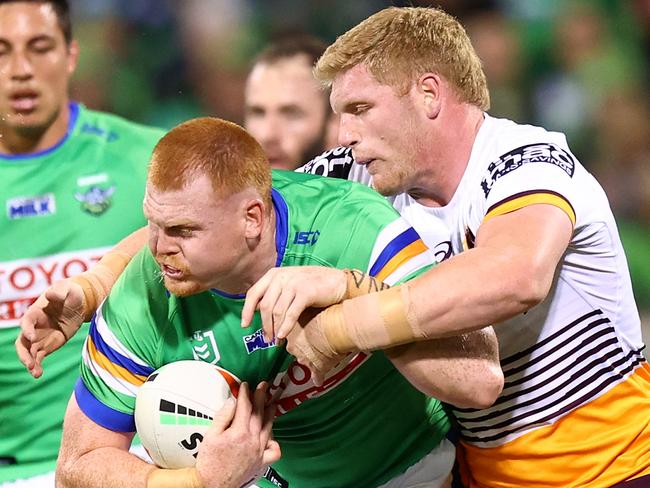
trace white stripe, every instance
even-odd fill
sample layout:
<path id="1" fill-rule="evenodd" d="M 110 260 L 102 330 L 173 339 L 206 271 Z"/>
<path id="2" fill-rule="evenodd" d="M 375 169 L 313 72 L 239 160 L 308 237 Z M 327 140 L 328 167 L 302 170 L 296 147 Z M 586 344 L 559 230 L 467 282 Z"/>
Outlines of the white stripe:
<path id="1" fill-rule="evenodd" d="M 427 249 L 427 250 L 411 258 L 396 269 L 381 281 L 393 287 L 398 282 L 418 270 L 429 266 L 435 262 L 435 257 L 431 251 Z"/>
<path id="2" fill-rule="evenodd" d="M 372 267 L 379 256 L 384 250 L 395 238 L 406 230 L 411 227 L 401 216 L 389 224 L 383 229 L 381 231 L 377 237 L 373 248 L 369 262 L 369 266 L 366 272 L 369 272 Z"/>
<path id="3" fill-rule="evenodd" d="M 103 382 L 109 388 L 114 391 L 131 397 L 135 397 L 138 389 L 136 386 L 126 381 L 116 378 L 91 358 L 88 352 L 88 341 L 91 339 L 88 337 L 84 346 L 82 354 L 83 361 L 93 375 Z"/>
<path id="4" fill-rule="evenodd" d="M 466 419 L 479 418 L 500 411 L 509 407 L 541 397 L 544 399 L 524 408 L 518 412 L 531 410 L 552 402 L 552 391 L 558 388 L 571 377 L 571 373 L 577 371 L 596 358 L 595 356 L 584 357 L 585 349 L 593 347 L 597 348 L 602 364 L 610 364 L 624 357 L 624 352 L 610 359 L 603 359 L 606 355 L 619 347 L 617 343 L 604 347 L 599 347 L 599 345 L 612 338 L 614 334 L 606 334 L 574 352 L 569 354 L 568 350 L 582 343 L 585 339 L 585 335 L 581 334 L 571 342 L 553 353 L 542 361 L 537 362 L 512 375 L 506 375 L 505 381 L 506 385 L 525 376 L 534 376 L 514 386 L 506 386 L 502 392 L 501 397 L 513 395 L 514 397 L 505 403 L 498 403 L 489 408 L 461 415 Z M 538 387 L 554 375 L 559 376 L 547 384 Z M 574 378 L 573 383 L 579 383 L 584 376 Z M 535 356 L 528 359 L 533 359 L 544 351 L 535 351 Z M 530 388 L 534 388 L 530 393 L 519 393 Z M 551 362 L 561 359 L 557 364 L 551 366 Z M 590 391 L 589 384 L 582 392 Z M 501 421 L 501 417 L 496 417 L 493 422 Z M 571 389 L 571 384 L 569 384 L 565 389 Z M 513 413 L 503 414 L 512 417 Z M 608 327 L 607 323 L 599 328 Z"/>
<path id="5" fill-rule="evenodd" d="M 151 367 L 149 364 L 137 356 L 124 345 L 118 339 L 109 328 L 107 323 L 103 316 L 103 303 L 95 314 L 95 323 L 97 332 L 109 347 L 116 352 L 126 357 L 141 366 L 149 368 Z"/>

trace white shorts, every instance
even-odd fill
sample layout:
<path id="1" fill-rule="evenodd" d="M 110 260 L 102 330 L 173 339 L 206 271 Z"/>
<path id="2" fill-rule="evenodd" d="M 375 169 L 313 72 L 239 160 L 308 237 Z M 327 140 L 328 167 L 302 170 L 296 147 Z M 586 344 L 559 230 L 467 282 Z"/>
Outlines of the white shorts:
<path id="1" fill-rule="evenodd" d="M 0 483 L 0 488 L 55 488 L 55 472 L 53 471 L 48 473 L 24 479 Z"/>
<path id="2" fill-rule="evenodd" d="M 0 488 L 55 488 L 55 472 L 53 471 L 48 473 L 32 477 L 8 482 L 0 483 Z M 135 445 L 130 447 L 130 452 L 146 462 L 151 464 L 153 463 L 150 457 L 142 445 Z"/>
<path id="3" fill-rule="evenodd" d="M 456 448 L 448 439 L 443 439 L 439 445 L 427 455 L 415 464 L 408 468 L 405 472 L 377 488 L 447 488 L 451 486 L 451 473 L 454 464 Z"/>

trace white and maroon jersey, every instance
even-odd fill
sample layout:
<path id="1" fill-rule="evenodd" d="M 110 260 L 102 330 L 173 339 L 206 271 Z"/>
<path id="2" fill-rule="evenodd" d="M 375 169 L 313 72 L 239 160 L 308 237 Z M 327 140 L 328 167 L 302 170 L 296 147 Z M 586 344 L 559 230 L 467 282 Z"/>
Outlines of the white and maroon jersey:
<path id="1" fill-rule="evenodd" d="M 607 198 L 600 185 L 571 153 L 563 134 L 486 115 L 475 141 L 465 173 L 449 205 L 437 208 L 423 207 L 405 193 L 393 198 L 393 204 L 441 260 L 472 248 L 480 226 L 489 219 L 534 204 L 551 204 L 563 210 L 574 225 L 570 244 L 560 262 L 548 298 L 525 313 L 495 326 L 505 378 L 504 390 L 493 406 L 485 409 L 454 409 L 461 433 L 466 463 L 472 473 L 471 487 L 563 487 L 574 486 L 607 487 L 622 480 L 650 472 L 650 369 L 641 354 L 644 346 L 625 255 Z M 345 177 L 369 183 L 368 176 L 353 162 Z M 467 287 L 482 286 L 469 281 Z"/>

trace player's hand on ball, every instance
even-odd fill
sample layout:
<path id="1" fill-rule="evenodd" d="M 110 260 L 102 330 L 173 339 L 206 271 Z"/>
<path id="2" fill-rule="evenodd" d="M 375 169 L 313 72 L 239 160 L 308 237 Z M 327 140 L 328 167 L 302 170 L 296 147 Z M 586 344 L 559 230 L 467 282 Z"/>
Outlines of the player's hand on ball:
<path id="1" fill-rule="evenodd" d="M 43 358 L 64 345 L 77 331 L 82 324 L 84 309 L 83 304 L 84 298 L 83 291 L 80 285 L 70 279 L 56 282 L 51 286 L 30 306 L 21 319 L 20 325 L 21 331 L 15 342 L 16 351 L 20 360 L 26 367 L 32 376 L 37 378 L 43 374 L 42 363 Z"/>
<path id="2" fill-rule="evenodd" d="M 252 396 L 247 384 L 242 382 L 237 400 L 229 399 L 215 415 L 212 425 L 204 437 L 198 452 L 196 468 L 205 488 L 239 487 L 250 482 L 261 475 L 266 466 L 279 460 L 281 456 L 279 444 L 270 437 L 275 410 L 275 405 L 266 405 L 268 384 L 262 383 L 258 386 Z"/>
<path id="3" fill-rule="evenodd" d="M 287 337 L 297 322 L 301 314 L 309 307 L 324 307 L 341 302 L 345 297 L 347 282 L 345 272 L 338 269 L 320 266 L 292 266 L 286 267 L 272 268 L 248 290 L 242 313 L 242 326 L 247 327 L 251 322 L 256 309 L 260 310 L 265 338 L 269 341 L 275 337 L 281 339 Z"/>
<path id="4" fill-rule="evenodd" d="M 286 348 L 288 352 L 294 356 L 298 362 L 310 370 L 312 380 L 318 387 L 323 384 L 325 374 L 334 368 L 348 354 L 339 354 L 331 348 L 324 331 L 323 314 L 324 310 L 311 308 L 305 311 L 299 318 L 297 326 L 293 328 L 286 338 L 287 342 Z"/>

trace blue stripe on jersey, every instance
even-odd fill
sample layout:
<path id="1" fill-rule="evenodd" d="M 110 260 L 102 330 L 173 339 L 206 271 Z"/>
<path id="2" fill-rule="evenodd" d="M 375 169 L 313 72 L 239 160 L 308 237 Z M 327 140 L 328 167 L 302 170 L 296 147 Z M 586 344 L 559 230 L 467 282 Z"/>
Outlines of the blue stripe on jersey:
<path id="1" fill-rule="evenodd" d="M 389 261 L 404 248 L 420 238 L 416 231 L 411 227 L 410 227 L 393 239 L 384 249 L 373 264 L 369 272 L 370 276 L 376 276 Z"/>
<path id="2" fill-rule="evenodd" d="M 146 377 L 153 373 L 155 369 L 151 367 L 138 364 L 132 360 L 111 348 L 102 338 L 97 329 L 95 318 L 97 316 L 93 316 L 90 325 L 89 335 L 90 335 L 97 351 L 104 355 L 113 363 L 123 367 L 134 374 Z"/>
<path id="3" fill-rule="evenodd" d="M 74 102 L 68 103 L 69 115 L 68 127 L 64 136 L 53 146 L 37 152 L 24 154 L 0 154 L 0 159 L 15 160 L 24 160 L 44 156 L 55 151 L 64 144 L 72 132 L 76 124 L 79 113 L 79 108 L 78 104 Z"/>
<path id="4" fill-rule="evenodd" d="M 134 416 L 132 415 L 117 411 L 107 406 L 98 400 L 90 391 L 80 377 L 76 383 L 74 390 L 75 397 L 78 405 L 85 415 L 97 424 L 112 431 L 121 432 L 135 432 L 135 427 Z"/>
<path id="5" fill-rule="evenodd" d="M 288 208 L 286 202 L 278 191 L 272 188 L 272 199 L 275 211 L 276 219 L 276 250 L 277 254 L 276 267 L 280 266 L 282 262 L 286 248 L 288 232 Z"/>

